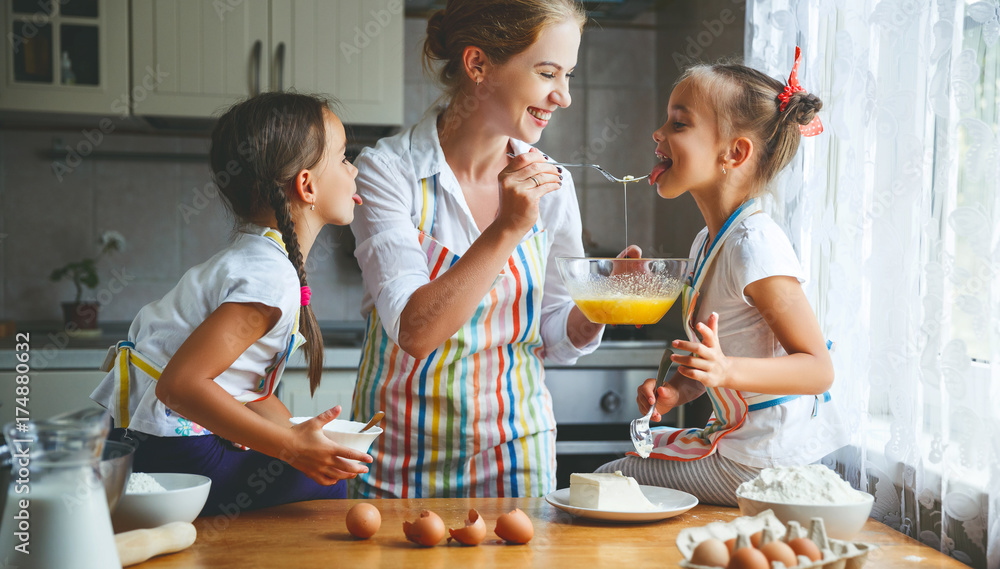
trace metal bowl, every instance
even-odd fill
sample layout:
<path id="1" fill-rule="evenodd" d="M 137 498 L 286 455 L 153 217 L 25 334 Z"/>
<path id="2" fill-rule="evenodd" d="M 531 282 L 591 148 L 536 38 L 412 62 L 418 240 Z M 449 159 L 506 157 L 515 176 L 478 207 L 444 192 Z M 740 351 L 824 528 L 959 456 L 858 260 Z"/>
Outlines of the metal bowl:
<path id="1" fill-rule="evenodd" d="M 109 512 L 114 512 L 121 497 L 125 490 L 130 475 L 132 471 L 133 459 L 136 446 L 128 443 L 109 440 L 104 445 L 99 469 L 109 508 Z"/>
<path id="2" fill-rule="evenodd" d="M 673 305 L 683 288 L 692 260 L 688 258 L 663 259 L 641 258 L 594 258 L 558 257 L 556 261 L 560 273 L 573 300 L 587 318 L 595 323 L 644 325 L 653 324 L 659 321 Z"/>

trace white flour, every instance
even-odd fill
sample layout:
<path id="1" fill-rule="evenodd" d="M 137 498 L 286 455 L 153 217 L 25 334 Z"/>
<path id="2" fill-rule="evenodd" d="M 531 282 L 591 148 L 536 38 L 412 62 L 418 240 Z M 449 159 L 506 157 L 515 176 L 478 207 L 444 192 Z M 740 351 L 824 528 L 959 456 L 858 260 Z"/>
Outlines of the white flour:
<path id="1" fill-rule="evenodd" d="M 864 494 L 855 490 L 835 472 L 822 465 L 809 465 L 805 466 L 767 468 L 761 471 L 756 479 L 741 484 L 737 493 L 744 497 L 757 500 L 794 504 L 834 504 L 858 502 L 864 500 Z"/>
<path id="2" fill-rule="evenodd" d="M 163 492 L 167 490 L 152 477 L 148 474 L 140 472 L 133 472 L 129 477 L 126 493 L 131 494 L 136 494 L 158 492 Z"/>

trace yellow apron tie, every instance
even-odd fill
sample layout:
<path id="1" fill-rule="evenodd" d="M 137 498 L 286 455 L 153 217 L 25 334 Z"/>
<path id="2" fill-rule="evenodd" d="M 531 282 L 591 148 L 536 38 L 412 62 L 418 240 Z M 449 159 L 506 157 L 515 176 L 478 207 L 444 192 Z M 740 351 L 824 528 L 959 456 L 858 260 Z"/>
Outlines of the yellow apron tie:
<path id="1" fill-rule="evenodd" d="M 130 423 L 129 409 L 130 381 L 129 364 L 131 363 L 155 380 L 159 380 L 162 370 L 157 366 L 149 362 L 136 351 L 134 343 L 129 341 L 119 341 L 116 345 L 109 348 L 108 356 L 101 368 L 102 371 L 116 370 L 115 395 L 114 400 L 116 409 L 112 409 L 112 414 L 118 427 L 127 428 Z"/>

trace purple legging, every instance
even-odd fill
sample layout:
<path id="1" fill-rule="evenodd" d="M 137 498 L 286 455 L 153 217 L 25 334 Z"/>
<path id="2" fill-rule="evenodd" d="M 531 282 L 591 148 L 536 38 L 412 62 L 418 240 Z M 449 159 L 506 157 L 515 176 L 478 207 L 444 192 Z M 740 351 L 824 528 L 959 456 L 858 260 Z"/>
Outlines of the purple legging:
<path id="1" fill-rule="evenodd" d="M 341 481 L 331 486 L 320 485 L 284 461 L 253 450 L 238 450 L 227 441 L 215 435 L 180 437 L 159 437 L 131 430 L 113 429 L 110 439 L 138 443 L 133 462 L 133 472 L 174 472 L 207 475 L 212 481 L 209 495 L 200 515 L 225 515 L 230 519 L 245 511 L 293 502 L 321 499 L 341 499 L 346 497 L 346 481 Z"/>

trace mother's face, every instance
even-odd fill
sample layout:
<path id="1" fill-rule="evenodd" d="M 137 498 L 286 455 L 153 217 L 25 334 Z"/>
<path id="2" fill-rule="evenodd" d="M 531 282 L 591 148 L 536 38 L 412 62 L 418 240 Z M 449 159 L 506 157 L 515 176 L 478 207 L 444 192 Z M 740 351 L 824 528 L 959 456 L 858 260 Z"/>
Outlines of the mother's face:
<path id="1" fill-rule="evenodd" d="M 570 106 L 569 81 L 576 65 L 581 36 L 579 27 L 572 21 L 544 27 L 534 44 L 502 65 L 493 67 L 480 89 L 488 89 L 489 96 L 481 110 L 486 121 L 508 136 L 531 143 L 537 142 L 555 110 Z"/>

